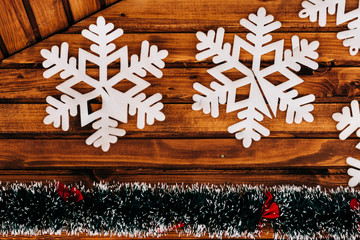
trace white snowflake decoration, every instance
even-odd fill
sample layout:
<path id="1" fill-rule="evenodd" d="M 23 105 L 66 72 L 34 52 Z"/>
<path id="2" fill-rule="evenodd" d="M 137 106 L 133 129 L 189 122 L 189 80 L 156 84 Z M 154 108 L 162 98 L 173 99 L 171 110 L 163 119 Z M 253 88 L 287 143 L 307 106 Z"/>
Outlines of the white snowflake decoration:
<path id="1" fill-rule="evenodd" d="M 123 29 L 113 30 L 115 26 L 111 23 L 105 23 L 104 17 L 97 17 L 97 25 L 91 24 L 88 30 L 83 30 L 82 35 L 93 42 L 90 48 L 96 55 L 79 48 L 78 63 L 75 57 L 68 58 L 69 45 L 65 42 L 61 44 L 61 48 L 54 46 L 50 50 L 41 49 L 41 55 L 46 59 L 43 63 L 44 68 L 48 68 L 43 75 L 47 79 L 59 73 L 61 78 L 66 80 L 55 88 L 64 93 L 59 100 L 51 96 L 47 96 L 46 100 L 50 105 L 46 110 L 49 115 L 44 118 L 44 124 L 52 124 L 57 128 L 61 126 L 64 131 L 69 130 L 69 114 L 76 117 L 79 105 L 81 123 L 82 127 L 92 122 L 92 126 L 96 131 L 85 141 L 89 145 L 93 144 L 96 148 L 101 146 L 103 151 L 108 151 L 111 143 L 115 143 L 118 137 L 125 135 L 125 130 L 117 128 L 118 122 L 127 123 L 128 114 L 133 115 L 137 114 L 137 126 L 140 130 L 145 127 L 145 122 L 150 125 L 156 120 L 163 121 L 166 117 L 161 111 L 163 104 L 159 102 L 162 98 L 160 92 L 146 99 L 145 93 L 139 93 L 151 85 L 143 79 L 148 72 L 158 78 L 162 78 L 162 69 L 165 65 L 163 60 L 169 53 L 165 50 L 158 51 L 158 46 L 151 46 L 147 40 L 142 42 L 140 57 L 132 54 L 129 65 L 128 58 L 128 48 L 125 46 L 115 51 L 116 47 L 112 42 L 123 34 Z M 88 60 L 99 67 L 99 80 L 86 74 L 86 64 Z M 108 79 L 108 65 L 120 58 L 120 72 Z M 125 79 L 136 85 L 123 93 L 113 87 Z M 89 101 L 98 97 L 101 96 L 102 102 L 101 108 L 93 112 L 88 111 Z M 72 88 L 82 81 L 95 89 L 90 92 L 83 94 Z"/>
<path id="2" fill-rule="evenodd" d="M 196 34 L 200 42 L 196 47 L 201 52 L 196 55 L 196 59 L 200 61 L 213 56 L 214 63 L 219 65 L 208 70 L 208 73 L 220 82 L 213 81 L 208 88 L 199 83 L 194 83 L 194 88 L 201 93 L 193 96 L 195 102 L 192 106 L 193 110 L 202 110 L 206 114 L 210 113 L 215 119 L 219 114 L 219 104 L 227 104 L 226 112 L 239 111 L 238 117 L 241 121 L 229 127 L 228 131 L 235 134 L 236 139 L 243 140 L 243 147 L 249 147 L 253 140 L 258 141 L 262 136 L 268 136 L 271 132 L 259 123 L 263 118 L 263 114 L 272 119 L 270 110 L 276 118 L 277 106 L 282 111 L 287 111 L 286 122 L 290 124 L 294 122 L 299 124 L 303 120 L 309 122 L 313 121 L 312 111 L 314 106 L 310 103 L 315 100 L 315 95 L 308 95 L 297 98 L 298 91 L 289 89 L 303 82 L 303 80 L 293 72 L 301 69 L 300 64 L 316 70 L 319 65 L 313 59 L 317 59 L 319 54 L 315 51 L 320 43 L 316 41 L 310 43 L 305 39 L 301 40 L 296 36 L 292 36 L 292 50 L 284 50 L 284 39 L 268 44 L 273 38 L 269 33 L 281 27 L 281 22 L 275 21 L 272 15 L 266 15 L 266 8 L 258 8 L 257 15 L 249 14 L 249 20 L 241 19 L 240 24 L 250 31 L 246 37 L 249 43 L 235 34 L 232 50 L 230 43 L 223 43 L 225 29 L 219 28 L 216 33 L 212 29 L 206 34 L 200 31 Z M 275 51 L 275 57 L 273 65 L 260 69 L 262 55 Z M 250 84 L 250 92 L 248 98 L 240 101 L 236 101 L 236 89 Z M 252 67 L 248 68 L 239 60 L 242 48 L 253 55 Z M 277 85 L 273 84 L 265 78 L 276 72 L 284 76 L 289 80 Z M 233 81 L 222 73 L 233 68 L 246 75 L 243 78 Z"/>
<path id="3" fill-rule="evenodd" d="M 351 109 L 346 106 L 342 109 L 342 113 L 334 113 L 332 116 L 333 119 L 339 123 L 335 126 L 339 131 L 343 131 L 339 135 L 340 140 L 346 140 L 349 136 L 355 132 L 358 137 L 360 137 L 360 112 L 359 105 L 358 101 L 354 100 L 351 103 Z M 346 161 L 348 165 L 355 167 L 348 169 L 348 174 L 352 177 L 347 184 L 351 187 L 354 187 L 360 183 L 360 160 L 350 157 L 348 157 Z M 355 147 L 360 150 L 360 143 Z"/>
<path id="4" fill-rule="evenodd" d="M 306 18 L 309 17 L 310 21 L 314 22 L 318 21 L 320 26 L 325 26 L 327 22 L 327 12 L 331 15 L 336 14 L 336 25 L 339 25 L 349 21 L 348 26 L 348 30 L 342 31 L 337 34 L 337 38 L 340 40 L 344 40 L 342 44 L 346 47 L 350 47 L 349 51 L 351 55 L 355 55 L 358 53 L 360 46 L 360 7 L 346 13 L 345 12 L 346 0 L 309 0 L 301 2 L 304 9 L 299 12 L 299 16 L 302 18 Z"/>

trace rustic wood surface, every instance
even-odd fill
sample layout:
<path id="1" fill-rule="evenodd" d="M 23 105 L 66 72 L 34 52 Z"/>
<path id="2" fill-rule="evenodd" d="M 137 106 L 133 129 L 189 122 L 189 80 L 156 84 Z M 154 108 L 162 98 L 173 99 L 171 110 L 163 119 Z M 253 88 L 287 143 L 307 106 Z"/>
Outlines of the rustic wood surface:
<path id="1" fill-rule="evenodd" d="M 100 5 L 100 1 L 98 0 L 69 0 L 70 5 L 73 16 L 75 21 L 78 21 L 83 18 L 99 10 L 101 6 Z"/>
<path id="2" fill-rule="evenodd" d="M 59 31 L 66 29 L 75 22 L 90 15 L 99 10 L 104 8 L 121 0 L 34 0 L 0 0 L 0 60 L 25 48 Z"/>
<path id="3" fill-rule="evenodd" d="M 197 52 L 196 47 L 198 41 L 194 33 L 127 33 L 125 30 L 125 34 L 113 42 L 118 46 L 128 45 L 129 50 L 129 54 L 139 54 L 142 40 L 147 40 L 152 44 L 156 44 L 161 49 L 165 49 L 169 51 L 169 56 L 165 59 L 166 67 L 174 67 L 178 66 L 186 68 L 191 67 L 209 66 L 211 59 L 198 62 L 195 57 Z M 285 38 L 285 48 L 291 48 L 291 37 L 295 34 L 301 38 L 305 38 L 311 41 L 318 40 L 321 44 L 317 51 L 319 54 L 318 62 L 324 67 L 350 66 L 354 67 L 360 66 L 360 55 L 354 56 L 350 56 L 348 48 L 342 46 L 342 42 L 336 38 L 336 32 L 301 32 L 291 33 L 288 32 L 284 33 L 273 33 L 273 40 Z M 70 46 L 70 55 L 77 56 L 79 46 L 87 51 L 92 43 L 79 33 L 77 34 L 58 34 L 47 39 L 15 55 L 3 60 L 2 67 L 11 67 L 14 65 L 23 64 L 30 67 L 40 66 L 43 60 L 39 53 L 42 48 L 50 49 L 54 45 L 59 45 L 63 42 L 68 42 Z M 264 64 L 272 64 L 274 55 L 265 55 L 262 60 Z M 245 51 L 240 60 L 249 63 L 252 58 L 250 54 Z M 234 33 L 225 34 L 225 41 L 233 43 Z M 237 33 L 238 36 L 245 37 L 247 33 Z M 84 25 L 82 29 L 89 27 Z M 214 30 L 218 27 L 214 25 Z M 120 24 L 116 26 L 122 27 Z M 92 23 L 95 23 L 95 18 Z M 110 67 L 115 67 L 115 64 Z"/>
<path id="4" fill-rule="evenodd" d="M 334 188 L 347 185 L 348 180 L 346 158 L 350 156 L 360 159 L 360 152 L 354 148 L 359 141 L 355 135 L 344 141 L 339 140 L 336 124 L 331 117 L 334 112 L 338 112 L 353 99 L 360 99 L 360 55 L 351 56 L 348 49 L 336 37 L 337 32 L 346 28 L 346 24 L 336 27 L 335 16 L 330 16 L 326 28 L 298 17 L 302 0 L 289 1 L 235 0 L 221 1 L 209 0 L 185 1 L 163 0 L 124 0 L 120 2 L 116 0 L 56 0 L 43 3 L 39 0 L 23 0 L 30 4 L 36 24 L 27 18 L 21 0 L 0 2 L 0 49 L 6 47 L 7 53 L 0 52 L 0 59 L 5 56 L 0 65 L 0 182 L 62 181 L 68 184 L 82 181 L 88 187 L 95 181 L 140 182 L 155 183 L 159 182 L 193 184 L 197 182 L 217 184 L 263 184 L 267 186 L 287 184 L 315 186 L 319 185 L 325 188 Z M 269 137 L 260 140 L 247 149 L 227 131 L 227 127 L 237 122 L 236 112 L 225 115 L 225 107 L 221 108 L 219 117 L 215 119 L 208 115 L 192 110 L 193 82 L 199 82 L 208 86 L 213 79 L 206 71 L 213 66 L 210 59 L 199 62 L 195 59 L 197 39 L 194 33 L 224 27 L 226 31 L 225 40 L 231 43 L 235 34 L 244 38 L 247 32 L 238 22 L 255 11 L 262 5 L 282 23 L 282 28 L 272 35 L 274 40 L 285 39 L 285 48 L 290 48 L 291 38 L 295 34 L 310 41 L 318 40 L 320 44 L 318 61 L 320 66 L 316 72 L 303 67 L 298 74 L 305 82 L 295 87 L 300 95 L 312 94 L 316 96 L 313 123 L 286 124 L 284 113 L 279 111 L 275 119 L 264 118 L 263 123 L 271 132 Z M 69 131 L 64 132 L 42 122 L 46 114 L 46 96 L 60 97 L 61 93 L 54 88 L 63 81 L 59 76 L 48 79 L 43 78 L 41 49 L 48 49 L 65 41 L 70 44 L 70 55 L 77 57 L 78 48 L 89 49 L 91 43 L 80 35 L 81 31 L 96 22 L 97 16 L 103 16 L 117 27 L 124 29 L 125 34 L 115 42 L 118 47 L 128 45 L 130 54 L 139 54 L 141 42 L 145 40 L 169 51 L 163 78 L 145 77 L 152 85 L 144 91 L 148 96 L 160 92 L 163 96 L 165 120 L 146 127 L 142 130 L 136 129 L 136 117 L 130 117 L 128 124 L 120 124 L 128 133 L 106 152 L 85 144 L 85 140 L 93 131 L 90 125 L 81 128 L 78 116 L 71 119 Z M 111 4 L 111 6 L 77 23 L 60 33 L 50 36 L 54 31 L 58 31 L 94 12 Z M 250 67 L 251 54 L 243 53 L 240 60 Z M 359 1 L 347 0 L 347 11 L 356 8 Z M 114 63 L 109 70 L 109 76 L 119 72 L 119 63 Z M 274 74 L 268 78 L 277 84 L 285 80 L 279 75 Z M 273 63 L 273 55 L 266 55 L 263 59 L 263 66 Z M 89 64 L 87 74 L 97 75 L 96 66 Z M 236 80 L 241 74 L 229 70 L 226 75 Z M 246 89 L 238 89 L 237 98 L 246 98 Z M 96 99 L 89 107 L 96 109 L 100 107 L 101 99 Z M 77 86 L 77 91 L 84 92 L 91 90 L 88 86 Z M 261 238 L 272 238 L 271 230 Z M 178 238 L 177 233 L 171 233 L 167 238 Z M 91 239 L 85 236 L 66 239 Z M 29 45 L 47 36 L 48 37 L 34 45 Z M 11 56 L 25 46 L 29 47 Z M 123 84 L 124 89 L 131 84 Z"/>
<path id="5" fill-rule="evenodd" d="M 35 37 L 28 19 L 23 5 L 22 0 L 15 0 L 11 1 L 7 0 L 2 0 L 0 3 L 0 35 L 6 47 L 7 52 L 10 54 L 15 52 L 35 42 Z"/>
<path id="6" fill-rule="evenodd" d="M 65 29 L 68 25 L 67 17 L 66 16 L 62 1 L 60 0 L 42 1 L 44 0 L 29 0 L 32 9 L 42 38 L 44 38 L 57 31 Z"/>

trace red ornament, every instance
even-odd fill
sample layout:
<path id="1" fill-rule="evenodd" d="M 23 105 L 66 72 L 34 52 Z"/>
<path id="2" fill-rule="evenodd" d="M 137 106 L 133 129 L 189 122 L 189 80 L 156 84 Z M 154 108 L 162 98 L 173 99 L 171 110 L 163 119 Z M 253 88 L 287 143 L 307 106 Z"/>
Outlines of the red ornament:
<path id="1" fill-rule="evenodd" d="M 184 227 L 184 223 L 180 223 L 182 222 L 179 223 L 174 225 L 170 228 L 170 231 L 176 229 L 183 228 Z M 158 232 L 160 233 L 164 233 L 159 229 Z"/>
<path id="2" fill-rule="evenodd" d="M 351 200 L 350 203 L 350 207 L 352 210 L 359 211 L 360 209 L 360 202 L 356 199 L 358 198 L 355 198 Z M 358 230 L 360 233 L 360 222 L 358 222 Z"/>
<path id="3" fill-rule="evenodd" d="M 178 229 L 184 227 L 184 223 L 179 223 L 173 226 L 172 225 L 172 229 Z"/>
<path id="4" fill-rule="evenodd" d="M 264 204 L 262 208 L 262 218 L 269 219 L 275 219 L 279 217 L 279 209 L 278 205 L 274 202 L 273 201 L 273 196 L 268 190 L 265 194 L 268 198 Z"/>
<path id="5" fill-rule="evenodd" d="M 351 200 L 350 203 L 350 208 L 357 211 L 360 210 L 360 202 L 356 199 L 358 198 L 355 198 Z"/>
<path id="6" fill-rule="evenodd" d="M 83 198 L 82 194 L 77 188 L 73 186 L 71 190 L 71 191 L 66 187 L 65 186 L 62 182 L 59 182 L 56 184 L 57 190 L 62 199 L 64 199 L 67 203 L 68 201 L 77 202 L 78 202 L 84 199 Z"/>
<path id="7" fill-rule="evenodd" d="M 261 230 L 261 224 L 262 226 L 263 219 L 275 219 L 279 217 L 279 208 L 277 203 L 273 202 L 273 195 L 269 192 L 271 191 L 267 191 L 265 194 L 268 198 L 264 204 L 261 211 L 262 215 L 259 223 L 259 227 Z"/>

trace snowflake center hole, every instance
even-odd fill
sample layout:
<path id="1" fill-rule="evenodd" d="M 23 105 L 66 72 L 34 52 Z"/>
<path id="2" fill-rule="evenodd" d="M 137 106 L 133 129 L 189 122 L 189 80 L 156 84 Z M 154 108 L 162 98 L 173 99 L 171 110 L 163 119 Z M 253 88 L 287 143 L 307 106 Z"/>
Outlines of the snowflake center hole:
<path id="1" fill-rule="evenodd" d="M 94 90 L 95 90 L 95 88 L 88 84 L 83 81 L 80 81 L 80 82 L 72 86 L 71 88 L 82 94 L 85 94 L 90 92 Z"/>
<path id="2" fill-rule="evenodd" d="M 123 93 L 124 93 L 136 86 L 136 84 L 126 79 L 123 79 L 117 83 L 113 86 L 111 87 L 113 88 Z"/>

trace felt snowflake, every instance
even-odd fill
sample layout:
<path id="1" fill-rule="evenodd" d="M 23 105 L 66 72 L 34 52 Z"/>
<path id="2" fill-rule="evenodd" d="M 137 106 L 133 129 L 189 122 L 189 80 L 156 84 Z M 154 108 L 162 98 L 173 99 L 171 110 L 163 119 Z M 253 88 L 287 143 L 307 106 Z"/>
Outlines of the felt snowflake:
<path id="1" fill-rule="evenodd" d="M 249 147 L 253 140 L 258 141 L 262 136 L 268 136 L 271 132 L 259 123 L 265 116 L 272 118 L 270 111 L 276 116 L 278 105 L 281 111 L 286 111 L 286 122 L 290 124 L 294 122 L 299 123 L 304 120 L 312 123 L 313 119 L 311 112 L 313 108 L 311 102 L 315 100 L 315 95 L 308 95 L 297 98 L 298 92 L 290 89 L 304 81 L 293 72 L 301 70 L 301 64 L 313 69 L 318 69 L 318 64 L 311 59 L 318 59 L 318 54 L 316 50 L 320 44 L 316 41 L 309 43 L 306 39 L 301 40 L 296 36 L 292 36 L 292 50 L 284 50 L 284 40 L 272 42 L 272 37 L 269 33 L 281 27 L 281 23 L 274 20 L 273 15 L 266 15 L 265 8 L 258 8 L 257 15 L 249 14 L 249 20 L 241 19 L 240 24 L 251 32 L 246 35 L 247 41 L 235 35 L 233 45 L 223 42 L 225 32 L 223 28 L 218 28 L 216 33 L 212 29 L 206 34 L 198 31 L 197 36 L 200 42 L 196 47 L 201 52 L 196 55 L 196 59 L 200 61 L 213 56 L 212 61 L 218 65 L 208 70 L 208 73 L 218 80 L 211 83 L 209 88 L 199 83 L 194 83 L 194 88 L 201 93 L 193 96 L 195 102 L 192 106 L 193 110 L 202 110 L 206 114 L 210 113 L 215 119 L 219 114 L 219 104 L 227 104 L 225 112 L 239 111 L 237 116 L 241 121 L 229 127 L 228 131 L 235 134 L 236 139 L 243 140 L 244 147 Z M 236 89 L 250 85 L 250 91 L 247 99 L 236 101 Z M 241 48 L 253 55 L 252 66 L 248 67 L 240 61 Z M 261 68 L 261 58 L 267 53 L 275 51 L 274 62 L 267 67 Z M 234 81 L 222 74 L 231 69 L 235 69 L 246 76 Z M 269 81 L 266 77 L 277 72 L 284 76 L 287 80 L 277 85 Z"/>
<path id="2" fill-rule="evenodd" d="M 103 151 L 108 151 L 111 143 L 115 143 L 119 137 L 125 135 L 125 130 L 117 128 L 118 122 L 127 123 L 129 114 L 134 116 L 137 112 L 137 126 L 140 130 L 145 127 L 145 122 L 150 125 L 156 120 L 163 121 L 165 117 L 161 110 L 164 105 L 159 102 L 163 96 L 159 93 L 147 98 L 145 94 L 139 93 L 151 85 L 143 79 L 148 72 L 158 78 L 162 78 L 162 69 L 165 65 L 163 60 L 169 53 L 165 50 L 158 51 L 157 45 L 150 46 L 148 41 L 142 41 L 140 57 L 132 54 L 129 65 L 128 56 L 128 49 L 126 45 L 115 51 L 116 47 L 112 42 L 123 34 L 123 29 L 117 29 L 113 31 L 114 25 L 110 23 L 105 23 L 104 17 L 98 17 L 96 25 L 90 25 L 88 30 L 83 30 L 82 35 L 94 43 L 89 47 L 94 54 L 79 48 L 78 60 L 74 57 L 68 57 L 69 44 L 65 42 L 59 47 L 53 46 L 50 51 L 45 49 L 41 50 L 41 55 L 46 59 L 43 63 L 44 68 L 48 68 L 43 75 L 47 79 L 58 73 L 65 81 L 55 88 L 64 93 L 59 100 L 51 96 L 47 96 L 46 100 L 50 105 L 46 110 L 48 114 L 44 119 L 44 124 L 52 124 L 57 128 L 61 126 L 64 131 L 69 130 L 69 114 L 75 117 L 78 113 L 78 107 L 82 127 L 92 122 L 92 126 L 96 131 L 85 140 L 88 145 L 92 144 L 96 147 L 101 147 Z M 86 73 L 87 61 L 94 63 L 99 69 L 99 76 L 97 80 Z M 108 65 L 120 59 L 120 71 L 112 77 L 108 77 Z M 82 94 L 73 87 L 82 81 L 94 90 Z M 101 108 L 91 112 L 89 108 L 90 101 L 101 96 Z M 117 90 L 114 86 L 118 84 L 122 84 L 125 80 L 130 81 L 134 86 L 124 91 Z"/>
<path id="3" fill-rule="evenodd" d="M 333 113 L 332 118 L 339 123 L 335 126 L 338 130 L 342 131 L 339 135 L 339 139 L 343 140 L 347 139 L 350 135 L 356 132 L 356 136 L 360 137 L 360 112 L 359 105 L 358 101 L 354 100 L 351 103 L 351 110 L 347 105 L 342 109 L 342 113 Z M 352 177 L 348 183 L 350 187 L 354 187 L 360 183 L 360 160 L 350 157 L 348 157 L 346 161 L 350 166 L 355 167 L 348 170 L 348 174 Z M 360 143 L 355 147 L 360 150 Z"/>
<path id="4" fill-rule="evenodd" d="M 327 12 L 331 15 L 336 14 L 336 25 L 339 25 L 349 21 L 348 26 L 348 30 L 342 31 L 337 34 L 337 39 L 344 40 L 342 44 L 346 47 L 349 47 L 349 51 L 351 55 L 355 55 L 358 53 L 360 46 L 360 7 L 359 7 L 348 12 L 345 12 L 346 0 L 309 0 L 301 2 L 304 9 L 299 12 L 299 16 L 302 18 L 306 18 L 309 17 L 310 21 L 314 22 L 318 21 L 320 26 L 325 26 L 327 22 Z"/>

